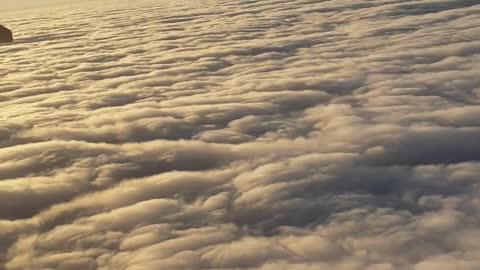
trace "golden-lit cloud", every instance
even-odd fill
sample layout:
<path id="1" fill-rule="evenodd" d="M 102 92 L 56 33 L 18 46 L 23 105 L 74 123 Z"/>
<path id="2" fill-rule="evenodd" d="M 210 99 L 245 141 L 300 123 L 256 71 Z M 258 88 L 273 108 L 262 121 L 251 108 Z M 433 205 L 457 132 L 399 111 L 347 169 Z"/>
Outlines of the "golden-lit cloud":
<path id="1" fill-rule="evenodd" d="M 476 1 L 463 0 L 323 1 L 305 0 L 223 1 L 106 1 L 2 13 L 2 23 L 14 30 L 15 42 L 0 46 L 0 270 L 87 270 L 213 269 L 308 270 L 408 270 L 479 269 L 480 204 L 478 178 L 480 170 L 480 7 Z"/>

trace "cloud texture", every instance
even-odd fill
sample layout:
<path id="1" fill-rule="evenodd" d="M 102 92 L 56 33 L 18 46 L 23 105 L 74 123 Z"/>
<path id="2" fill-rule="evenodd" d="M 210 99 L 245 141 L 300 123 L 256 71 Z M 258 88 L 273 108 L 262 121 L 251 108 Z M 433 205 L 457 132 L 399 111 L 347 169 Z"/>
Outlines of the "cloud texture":
<path id="1" fill-rule="evenodd" d="M 476 0 L 390 0 L 360 1 L 273 0 L 255 1 L 218 0 L 198 1 L 110 1 L 2 14 L 3 23 L 16 32 L 16 42 L 0 48 L 0 270 L 108 270 L 199 269 L 318 270 L 480 270 L 480 63 L 480 6 Z"/>

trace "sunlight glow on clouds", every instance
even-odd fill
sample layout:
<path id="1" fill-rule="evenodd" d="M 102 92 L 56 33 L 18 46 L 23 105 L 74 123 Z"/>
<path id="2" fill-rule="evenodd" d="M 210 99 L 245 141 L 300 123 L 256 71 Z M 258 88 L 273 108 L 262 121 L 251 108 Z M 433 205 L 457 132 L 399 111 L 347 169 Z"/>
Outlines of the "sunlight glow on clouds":
<path id="1" fill-rule="evenodd" d="M 53 7 L 49 13 L 37 10 L 2 14 L 2 23 L 15 31 L 15 43 L 0 46 L 0 260 L 1 270 L 28 270 L 51 269 L 86 270 L 220 269 L 299 270 L 469 270 L 480 269 L 480 208 L 480 6 L 477 1 L 459 0 L 386 1 L 294 0 L 235 1 L 231 0 L 191 1 L 146 1 Z"/>

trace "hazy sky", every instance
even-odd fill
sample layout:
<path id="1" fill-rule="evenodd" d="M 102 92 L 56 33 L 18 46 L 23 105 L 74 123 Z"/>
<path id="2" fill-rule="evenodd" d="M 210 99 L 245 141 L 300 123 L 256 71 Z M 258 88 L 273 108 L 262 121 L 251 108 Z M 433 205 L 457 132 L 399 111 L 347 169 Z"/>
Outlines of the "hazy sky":
<path id="1" fill-rule="evenodd" d="M 17 10 L 27 9 L 39 7 L 52 6 L 58 5 L 67 4 L 77 3 L 81 1 L 91 1 L 89 0 L 0 0 L 0 5 L 1 7 L 0 12 L 2 11 Z"/>
<path id="2" fill-rule="evenodd" d="M 0 44 L 0 270 L 302 270 L 480 270 L 480 6 L 478 0 L 180 0 L 99 1 L 68 8 L 58 7 L 1 14 L 16 35 L 13 44 Z"/>

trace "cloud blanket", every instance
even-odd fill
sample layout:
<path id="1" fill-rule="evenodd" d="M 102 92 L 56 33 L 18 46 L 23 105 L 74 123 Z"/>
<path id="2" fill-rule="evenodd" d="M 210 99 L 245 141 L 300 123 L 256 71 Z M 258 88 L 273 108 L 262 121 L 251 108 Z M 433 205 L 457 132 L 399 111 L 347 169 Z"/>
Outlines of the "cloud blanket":
<path id="1" fill-rule="evenodd" d="M 2 14 L 3 23 L 15 31 L 16 42 L 0 46 L 0 270 L 152 270 L 156 269 L 229 270 L 473 270 L 480 269 L 480 6 L 478 0 L 298 0 L 108 1 Z"/>

